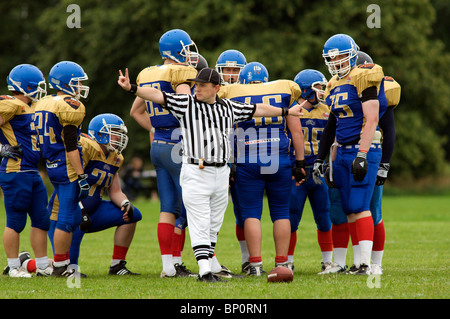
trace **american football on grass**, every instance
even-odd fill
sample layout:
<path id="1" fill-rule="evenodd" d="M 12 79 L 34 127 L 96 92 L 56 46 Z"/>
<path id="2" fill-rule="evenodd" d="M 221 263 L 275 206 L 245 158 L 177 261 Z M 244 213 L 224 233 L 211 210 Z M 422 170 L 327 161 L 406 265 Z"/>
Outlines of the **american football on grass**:
<path id="1" fill-rule="evenodd" d="M 289 268 L 282 266 L 277 266 L 268 273 L 267 277 L 267 281 L 270 282 L 292 282 L 293 280 L 293 273 Z"/>

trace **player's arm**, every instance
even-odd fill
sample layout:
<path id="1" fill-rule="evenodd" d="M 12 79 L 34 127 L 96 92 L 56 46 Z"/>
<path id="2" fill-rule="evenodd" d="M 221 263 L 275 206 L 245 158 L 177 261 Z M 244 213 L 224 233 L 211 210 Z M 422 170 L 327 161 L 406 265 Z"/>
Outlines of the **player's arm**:
<path id="1" fill-rule="evenodd" d="M 130 111 L 130 116 L 137 121 L 139 125 L 148 131 L 151 131 L 152 126 L 151 123 L 150 119 L 146 110 L 145 100 L 138 96 L 137 96 L 134 102 Z"/>
<path id="2" fill-rule="evenodd" d="M 131 203 L 121 189 L 120 180 L 118 173 L 116 173 L 113 178 L 112 182 L 109 188 L 109 193 L 110 199 L 116 206 L 121 207 L 121 209 L 124 213 L 123 218 L 127 223 L 133 216 L 133 209 L 134 209 Z"/>
<path id="3" fill-rule="evenodd" d="M 370 90 L 370 92 L 366 92 L 368 100 L 363 100 L 362 105 L 363 114 L 366 122 L 365 123 L 363 132 L 361 138 L 359 151 L 363 151 L 368 152 L 372 143 L 373 138 L 378 124 L 379 108 L 379 104 L 376 87 L 372 87 L 367 89 L 363 93 L 363 98 L 365 93 L 365 92 Z"/>
<path id="4" fill-rule="evenodd" d="M 304 154 L 305 151 L 304 146 L 304 139 L 301 122 L 298 118 L 291 116 L 286 117 L 286 122 L 292 137 L 292 141 L 295 152 L 295 156 L 296 164 L 293 171 L 295 177 L 297 181 L 295 186 L 298 186 L 305 181 L 307 176 L 305 167 Z M 302 172 L 304 180 L 299 180 Z"/>
<path id="5" fill-rule="evenodd" d="M 190 95 L 191 93 L 191 88 L 189 84 L 185 83 L 182 83 L 177 86 L 175 91 L 177 95 L 178 94 L 186 94 Z"/>
<path id="6" fill-rule="evenodd" d="M 135 84 L 132 85 L 130 82 L 128 70 L 126 67 L 125 76 L 120 69 L 119 74 L 118 84 L 126 91 L 134 94 L 140 97 L 145 100 L 147 100 L 163 105 L 165 104 L 165 100 L 163 94 L 160 90 L 150 87 L 139 87 Z"/>
<path id="7" fill-rule="evenodd" d="M 302 110 L 302 105 L 307 102 L 305 100 L 301 105 L 297 104 L 290 108 L 286 107 L 282 108 L 272 106 L 268 104 L 258 103 L 256 105 L 256 109 L 253 115 L 253 117 L 266 117 L 287 116 L 291 116 L 298 117 L 303 115 Z"/>
<path id="8" fill-rule="evenodd" d="M 68 159 L 78 175 L 84 174 L 84 170 L 81 161 L 80 154 L 78 150 L 77 143 L 78 145 L 77 127 L 73 125 L 65 125 L 62 132 L 64 138 L 64 142 L 67 154 Z"/>

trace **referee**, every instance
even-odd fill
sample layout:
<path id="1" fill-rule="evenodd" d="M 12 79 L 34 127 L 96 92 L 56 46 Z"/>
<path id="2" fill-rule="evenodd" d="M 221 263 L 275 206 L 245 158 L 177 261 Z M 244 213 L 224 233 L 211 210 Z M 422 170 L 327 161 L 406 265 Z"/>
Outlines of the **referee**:
<path id="1" fill-rule="evenodd" d="M 124 74 L 119 70 L 118 84 L 125 90 L 142 98 L 159 104 L 173 114 L 180 122 L 182 137 L 183 161 L 180 177 L 180 184 L 182 188 L 182 197 L 186 209 L 192 247 L 199 267 L 199 275 L 198 280 L 209 282 L 221 281 L 218 277 L 212 274 L 209 260 L 213 255 L 218 233 L 221 227 L 228 201 L 229 168 L 227 164 L 230 155 L 229 136 L 232 132 L 234 123 L 250 120 L 252 117 L 301 116 L 301 105 L 297 105 L 291 108 L 279 108 L 266 104 L 247 104 L 227 99 L 220 99 L 217 95 L 220 88 L 220 76 L 214 69 L 204 68 L 197 75 L 196 79 L 188 79 L 195 82 L 196 89 L 195 96 L 184 94 L 176 94 L 166 93 L 151 87 L 138 87 L 130 82 L 127 68 Z"/>

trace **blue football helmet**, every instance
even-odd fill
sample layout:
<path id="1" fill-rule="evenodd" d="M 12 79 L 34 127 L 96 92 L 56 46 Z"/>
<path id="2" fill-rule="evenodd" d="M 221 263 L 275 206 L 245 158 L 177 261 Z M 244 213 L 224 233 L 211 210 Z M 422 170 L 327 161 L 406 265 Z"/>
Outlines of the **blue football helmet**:
<path id="1" fill-rule="evenodd" d="M 356 64 L 357 55 L 359 48 L 353 39 L 349 36 L 345 34 L 336 34 L 327 40 L 324 46 L 322 55 L 324 59 L 329 71 L 332 76 L 337 75 L 340 79 L 346 76 Z M 334 59 L 340 55 L 345 55 L 345 57 L 338 59 Z"/>
<path id="2" fill-rule="evenodd" d="M 120 155 L 126 147 L 128 142 L 127 129 L 122 119 L 118 116 L 114 114 L 106 113 L 95 116 L 90 122 L 88 128 L 88 133 L 91 138 L 100 144 L 106 145 L 108 151 L 111 152 L 117 151 Z"/>
<path id="3" fill-rule="evenodd" d="M 89 86 L 83 85 L 79 83 L 88 79 L 88 77 L 81 66 L 74 62 L 68 61 L 63 61 L 54 65 L 51 69 L 49 73 L 49 87 L 61 91 L 74 97 L 78 99 L 81 97 L 83 98 L 87 98 L 89 91 Z"/>
<path id="4" fill-rule="evenodd" d="M 258 62 L 251 62 L 246 65 L 246 66 L 242 68 L 240 73 L 239 76 L 239 83 L 243 84 L 256 83 L 265 83 L 269 81 L 269 75 L 267 70 L 265 66 L 262 64 Z"/>
<path id="5" fill-rule="evenodd" d="M 301 97 L 306 100 L 311 100 L 315 98 L 315 102 L 312 102 L 313 105 L 317 105 L 319 101 L 324 102 L 325 101 L 324 96 L 324 89 L 327 84 L 327 81 L 324 75 L 320 72 L 316 70 L 310 69 L 306 69 L 301 71 L 295 76 L 294 80 L 299 86 L 302 92 Z M 317 88 L 316 85 L 321 85 L 321 89 Z"/>
<path id="6" fill-rule="evenodd" d="M 247 64 L 245 56 L 239 51 L 231 49 L 232 50 L 227 50 L 221 53 L 217 61 L 215 66 L 216 70 L 221 76 L 222 84 L 225 85 L 239 82 L 239 78 L 238 76 L 243 67 Z M 235 73 L 230 73 L 224 72 L 224 68 L 238 68 L 239 72 Z"/>
<path id="7" fill-rule="evenodd" d="M 175 61 L 179 63 L 188 64 L 195 68 L 197 64 L 198 60 L 198 52 L 196 44 L 192 40 L 187 32 L 183 30 L 179 29 L 175 29 L 168 31 L 162 35 L 159 41 L 159 46 L 160 54 L 163 59 L 167 58 Z"/>
<path id="8" fill-rule="evenodd" d="M 358 51 L 358 57 L 356 63 L 357 66 L 365 64 L 372 64 L 373 62 L 372 58 L 366 53 L 362 51 Z"/>
<path id="9" fill-rule="evenodd" d="M 36 66 L 28 64 L 20 64 L 12 69 L 7 77 L 8 90 L 20 92 L 35 102 L 43 97 L 47 94 L 46 89 L 46 84 L 45 79 L 42 72 Z"/>

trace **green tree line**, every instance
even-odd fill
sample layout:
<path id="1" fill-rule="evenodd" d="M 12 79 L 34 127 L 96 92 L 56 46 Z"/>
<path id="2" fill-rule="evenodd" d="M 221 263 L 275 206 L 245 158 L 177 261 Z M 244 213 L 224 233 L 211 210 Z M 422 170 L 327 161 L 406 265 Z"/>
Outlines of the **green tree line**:
<path id="1" fill-rule="evenodd" d="M 385 73 L 395 78 L 402 86 L 401 102 L 395 112 L 397 139 L 391 166 L 391 175 L 417 178 L 432 174 L 438 175 L 450 159 L 449 125 L 450 111 L 450 72 L 449 36 L 450 4 L 443 0 L 407 0 L 387 1 L 329 0 L 315 1 L 293 0 L 229 0 L 225 1 L 207 0 L 180 1 L 132 0 L 122 1 L 78 0 L 80 28 L 69 28 L 67 22 L 74 18 L 66 8 L 75 1 L 63 0 L 24 0 L 16 2 L 1 2 L 2 22 L 0 44 L 0 72 L 4 79 L 15 64 L 30 63 L 39 67 L 46 77 L 53 64 L 63 60 L 75 61 L 82 66 L 89 77 L 90 94 L 86 103 L 87 114 L 83 125 L 85 133 L 91 118 L 100 113 L 111 112 L 123 117 L 129 129 L 131 139 L 126 151 L 127 158 L 137 154 L 149 159 L 149 135 L 128 115 L 134 98 L 123 92 L 116 83 L 119 69 L 129 68 L 131 76 L 135 78 L 144 67 L 161 63 L 157 41 L 163 33 L 174 28 L 185 29 L 196 43 L 200 52 L 213 68 L 220 53 L 228 49 L 237 49 L 244 53 L 248 62 L 255 61 L 263 63 L 269 71 L 270 79 L 293 79 L 298 72 L 306 68 L 317 69 L 330 78 L 321 56 L 323 45 L 328 38 L 337 33 L 346 33 L 353 37 L 363 51 L 370 54 L 375 63 L 382 65 Z M 373 13 L 367 8 L 373 2 L 379 6 L 379 28 L 370 28 L 367 23 Z M 0 93 L 7 93 L 5 81 Z"/>

